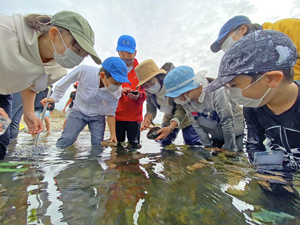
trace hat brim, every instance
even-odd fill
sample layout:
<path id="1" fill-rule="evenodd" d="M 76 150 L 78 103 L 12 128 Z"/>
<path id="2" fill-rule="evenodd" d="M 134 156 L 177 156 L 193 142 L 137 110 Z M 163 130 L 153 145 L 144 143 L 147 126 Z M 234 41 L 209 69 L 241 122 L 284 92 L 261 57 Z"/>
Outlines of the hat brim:
<path id="1" fill-rule="evenodd" d="M 202 90 L 207 93 L 212 92 L 218 89 L 226 84 L 232 80 L 237 76 L 239 75 L 228 75 L 230 76 L 218 77 L 210 83 L 207 87 Z"/>
<path id="2" fill-rule="evenodd" d="M 167 74 L 167 72 L 163 69 L 159 69 L 158 71 L 145 79 L 141 81 L 140 80 L 137 86 L 138 87 L 142 85 L 155 76 L 159 74 Z"/>
<path id="3" fill-rule="evenodd" d="M 118 46 L 116 50 L 119 51 L 123 51 L 128 52 L 134 54 L 135 53 L 135 49 L 130 48 L 126 47 Z"/>
<path id="4" fill-rule="evenodd" d="M 220 36 L 218 38 L 210 47 L 211 51 L 215 53 L 221 50 L 221 46 L 218 42 L 224 38 L 230 31 L 230 29 L 228 32 L 224 33 Z"/>
<path id="5" fill-rule="evenodd" d="M 166 96 L 173 98 L 180 96 L 180 95 L 196 88 L 200 86 L 200 84 L 199 84 L 196 86 L 195 87 L 192 83 L 194 82 L 192 80 L 191 83 L 173 91 L 166 93 Z"/>
<path id="6" fill-rule="evenodd" d="M 70 31 L 72 35 L 81 47 L 86 51 L 87 51 L 96 64 L 100 65 L 102 62 L 98 55 L 91 44 L 89 43 L 83 38 L 70 30 Z"/>

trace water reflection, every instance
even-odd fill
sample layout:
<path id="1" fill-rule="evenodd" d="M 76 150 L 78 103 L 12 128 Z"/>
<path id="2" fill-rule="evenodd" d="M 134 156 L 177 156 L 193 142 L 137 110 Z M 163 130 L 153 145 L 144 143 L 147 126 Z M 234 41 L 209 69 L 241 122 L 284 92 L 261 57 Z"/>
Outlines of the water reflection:
<path id="1" fill-rule="evenodd" d="M 142 149 L 129 149 L 122 146 L 90 148 L 89 132 L 80 136 L 75 145 L 64 149 L 55 148 L 55 143 L 60 134 L 53 133 L 48 137 L 41 136 L 40 143 L 37 147 L 32 146 L 34 139 L 22 133 L 17 142 L 11 144 L 7 158 L 0 162 L 0 224 L 7 224 L 299 224 L 300 217 L 299 213 L 300 209 L 299 193 L 300 189 L 300 174 L 294 174 L 294 179 L 285 174 L 256 173 L 255 169 L 249 164 L 243 155 L 236 155 L 223 152 L 215 154 L 200 148 L 190 148 L 177 144 L 163 148 L 156 142 L 148 140 L 142 134 Z"/>

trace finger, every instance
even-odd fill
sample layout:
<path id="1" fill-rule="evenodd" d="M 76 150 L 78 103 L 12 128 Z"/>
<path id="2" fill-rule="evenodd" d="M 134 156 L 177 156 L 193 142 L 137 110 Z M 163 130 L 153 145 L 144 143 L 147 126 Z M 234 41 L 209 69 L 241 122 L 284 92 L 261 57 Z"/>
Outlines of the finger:
<path id="1" fill-rule="evenodd" d="M 156 140 L 160 140 L 164 138 L 164 135 L 162 134 L 155 139 Z"/>

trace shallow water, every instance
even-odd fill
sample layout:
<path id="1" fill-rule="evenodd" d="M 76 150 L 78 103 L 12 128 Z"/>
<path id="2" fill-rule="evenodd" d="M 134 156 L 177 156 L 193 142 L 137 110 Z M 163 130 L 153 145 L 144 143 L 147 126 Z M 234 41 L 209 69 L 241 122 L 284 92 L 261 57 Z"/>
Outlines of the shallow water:
<path id="1" fill-rule="evenodd" d="M 57 148 L 55 144 L 61 133 L 52 133 L 47 137 L 42 134 L 38 145 L 33 147 L 34 139 L 29 135 L 21 132 L 17 140 L 10 144 L 8 156 L 0 162 L 0 224 L 106 224 L 206 224 L 300 224 L 300 174 L 294 174 L 294 181 L 287 181 L 279 176 L 268 176 L 257 174 L 253 167 L 249 165 L 243 155 L 235 156 L 222 153 L 216 156 L 211 156 L 209 151 L 199 148 L 191 149 L 183 145 L 181 136 L 176 140 L 175 144 L 163 149 L 156 141 L 146 139 L 146 132 L 142 132 L 142 148 L 136 150 L 119 147 L 91 148 L 90 143 L 90 133 L 82 132 L 77 141 L 73 146 L 63 149 Z M 106 139 L 110 134 L 106 133 Z"/>

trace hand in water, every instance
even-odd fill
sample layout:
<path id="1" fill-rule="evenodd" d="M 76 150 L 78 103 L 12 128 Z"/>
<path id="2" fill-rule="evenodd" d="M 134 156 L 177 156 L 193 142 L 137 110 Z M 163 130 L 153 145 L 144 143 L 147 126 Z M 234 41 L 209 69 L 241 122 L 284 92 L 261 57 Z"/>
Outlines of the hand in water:
<path id="1" fill-rule="evenodd" d="M 42 132 L 44 130 L 44 126 L 42 121 L 33 113 L 28 113 L 24 114 L 24 120 L 28 127 L 28 133 L 31 134 L 36 134 Z"/>

